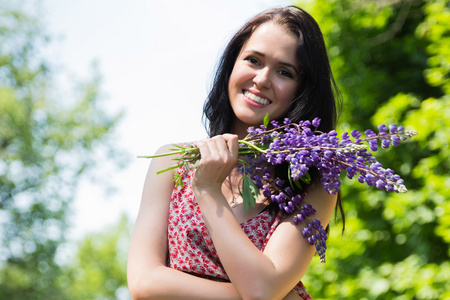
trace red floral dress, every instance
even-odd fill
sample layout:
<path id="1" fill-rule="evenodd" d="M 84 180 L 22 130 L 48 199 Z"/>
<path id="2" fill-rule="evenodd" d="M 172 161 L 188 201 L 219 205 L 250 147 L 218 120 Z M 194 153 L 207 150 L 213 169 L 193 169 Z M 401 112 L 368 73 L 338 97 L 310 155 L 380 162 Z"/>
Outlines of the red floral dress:
<path id="1" fill-rule="evenodd" d="M 221 263 L 202 217 L 200 209 L 195 199 L 192 188 L 192 179 L 195 171 L 185 172 L 184 168 L 179 168 L 177 172 L 182 176 L 183 187 L 178 186 L 174 188 L 170 202 L 168 233 L 170 267 L 177 270 L 184 271 L 202 277 L 222 281 L 230 281 Z M 272 210 L 265 210 L 256 216 L 240 224 L 242 229 L 259 250 L 263 251 L 269 239 L 280 222 L 283 216 L 281 212 L 277 213 Z M 293 289 L 305 300 L 312 299 L 301 281 Z"/>

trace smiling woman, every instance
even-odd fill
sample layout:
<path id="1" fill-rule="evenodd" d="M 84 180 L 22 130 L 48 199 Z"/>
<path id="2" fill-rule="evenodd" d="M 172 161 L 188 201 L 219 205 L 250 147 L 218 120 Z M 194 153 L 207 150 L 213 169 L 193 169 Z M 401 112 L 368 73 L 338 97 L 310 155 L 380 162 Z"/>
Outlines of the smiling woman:
<path id="1" fill-rule="evenodd" d="M 236 116 L 231 130 L 244 139 L 248 126 L 259 126 L 263 118 L 268 113 L 272 119 L 278 119 L 285 115 L 293 100 L 300 84 L 300 77 L 298 73 L 299 66 L 296 57 L 296 53 L 299 37 L 273 22 L 262 24 L 256 29 L 248 41 L 244 44 L 243 48 L 236 61 L 229 80 L 229 97 L 231 106 Z"/>
<path id="2" fill-rule="evenodd" d="M 238 165 L 238 137 L 244 138 L 248 126 L 262 124 L 267 113 L 274 120 L 281 121 L 288 116 L 292 121 L 322 119 L 319 130 L 327 132 L 334 128 L 336 120 L 335 88 L 321 32 L 313 18 L 302 9 L 292 6 L 264 11 L 250 20 L 232 37 L 221 58 L 212 88 L 204 107 L 210 139 L 194 142 L 202 156 L 196 169 L 179 168 L 157 175 L 157 171 L 171 167 L 173 159 L 166 156 L 152 161 L 147 174 L 140 208 L 130 246 L 128 266 L 129 289 L 134 299 L 311 299 L 301 281 L 316 250 L 301 235 L 308 222 L 297 226 L 293 215 L 289 215 L 262 194 L 255 199 L 255 205 L 245 210 L 240 194 L 243 178 Z M 312 182 L 293 189 L 304 198 L 304 203 L 314 205 L 315 217 L 326 227 L 337 204 L 337 195 L 330 195 L 321 187 L 317 173 L 311 172 Z M 267 168 L 270 175 L 263 179 L 269 182 L 286 177 L 288 165 L 284 163 L 275 166 L 259 165 Z M 164 145 L 157 153 L 166 153 L 169 147 Z M 174 175 L 181 184 L 174 186 Z"/>

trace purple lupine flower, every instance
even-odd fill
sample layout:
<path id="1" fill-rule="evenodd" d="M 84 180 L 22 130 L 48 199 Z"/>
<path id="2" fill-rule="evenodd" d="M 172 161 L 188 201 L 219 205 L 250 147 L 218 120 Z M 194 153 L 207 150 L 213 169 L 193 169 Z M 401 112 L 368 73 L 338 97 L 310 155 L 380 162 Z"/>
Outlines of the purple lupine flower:
<path id="1" fill-rule="evenodd" d="M 389 148 L 390 144 L 390 141 L 385 139 L 381 141 L 382 145 L 382 148 L 386 149 Z"/>
<path id="2" fill-rule="evenodd" d="M 404 137 L 409 138 L 414 134 L 408 135 L 401 126 L 391 125 L 387 128 L 385 124 L 378 125 L 378 135 L 369 129 L 365 131 L 366 139 L 358 130 L 343 133 L 340 140 L 335 130 L 325 133 L 316 134 L 310 127 L 312 125 L 315 131 L 320 124 L 320 119 L 316 118 L 312 121 L 302 121 L 297 124 L 291 124 L 289 120 L 285 119 L 282 127 L 275 122 L 270 123 L 276 128 L 268 133 L 261 132 L 257 130 L 250 131 L 248 140 L 262 141 L 261 136 L 267 136 L 263 143 L 269 146 L 264 155 L 266 161 L 274 165 L 285 163 L 289 164 L 291 178 L 296 181 L 305 176 L 311 167 L 317 168 L 321 174 L 321 183 L 329 193 L 337 193 L 340 189 L 341 181 L 339 177 L 342 171 L 346 171 L 348 179 L 357 176 L 359 182 L 388 191 L 406 191 L 402 180 L 389 169 L 383 169 L 382 164 L 362 145 L 366 141 L 369 149 L 374 152 L 378 150 L 378 140 L 381 140 L 381 148 L 389 148 L 390 144 L 397 146 Z M 263 193 L 269 196 L 272 201 L 278 203 L 280 209 L 289 214 L 298 211 L 293 221 L 297 224 L 305 222 L 312 213 L 307 208 L 299 206 L 303 199 L 299 195 L 295 196 L 292 187 L 285 186 L 285 182 L 277 178 L 273 181 L 268 171 L 261 178 L 268 182 L 274 182 L 272 189 L 267 185 L 263 185 Z M 326 248 L 326 235 L 321 230 L 320 220 L 316 219 L 304 228 L 303 234 L 311 244 L 316 245 L 316 249 L 323 260 Z"/>
<path id="3" fill-rule="evenodd" d="M 317 117 L 313 119 L 312 124 L 315 128 L 318 128 L 320 124 L 321 121 L 319 117 L 318 119 Z"/>
<path id="4" fill-rule="evenodd" d="M 400 137 L 396 136 L 391 136 L 391 141 L 393 146 L 397 146 L 400 145 Z"/>
<path id="5" fill-rule="evenodd" d="M 360 137 L 361 137 L 361 133 L 355 129 L 351 131 L 351 136 L 355 138 L 356 139 Z"/>
<path id="6" fill-rule="evenodd" d="M 386 132 L 387 130 L 387 128 L 385 124 L 381 124 L 378 126 L 378 130 L 381 132 Z"/>
<path id="7" fill-rule="evenodd" d="M 391 124 L 390 126 L 389 124 L 389 132 L 393 134 L 394 134 L 398 133 L 397 126 L 395 124 Z"/>

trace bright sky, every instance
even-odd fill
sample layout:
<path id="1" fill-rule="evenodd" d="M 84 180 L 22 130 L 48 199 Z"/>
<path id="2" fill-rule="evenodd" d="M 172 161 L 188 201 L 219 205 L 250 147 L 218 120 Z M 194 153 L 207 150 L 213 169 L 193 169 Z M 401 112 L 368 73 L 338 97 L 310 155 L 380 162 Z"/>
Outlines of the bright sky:
<path id="1" fill-rule="evenodd" d="M 125 169 L 108 174 L 107 180 L 117 189 L 113 195 L 105 193 L 98 183 L 83 181 L 75 201 L 75 210 L 72 221 L 74 225 L 71 237 L 77 239 L 87 232 L 96 231 L 118 221 L 121 212 L 125 212 L 134 220 L 137 214 L 143 184 L 149 160 L 135 158 L 136 156 L 153 154 L 160 145 L 201 139 L 207 136 L 201 122 L 202 108 L 217 60 L 230 37 L 244 22 L 262 10 L 276 6 L 290 5 L 291 1 L 275 0 L 135 0 L 130 1 L 120 0 L 43 0 L 47 28 L 53 39 L 51 46 L 52 60 L 63 67 L 62 73 L 70 75 L 56 80 L 88 79 L 91 61 L 97 60 L 103 77 L 102 88 L 105 94 L 108 110 L 115 112 L 124 109 L 125 116 L 119 125 L 117 138 L 118 144 L 130 153 L 130 165 Z"/>

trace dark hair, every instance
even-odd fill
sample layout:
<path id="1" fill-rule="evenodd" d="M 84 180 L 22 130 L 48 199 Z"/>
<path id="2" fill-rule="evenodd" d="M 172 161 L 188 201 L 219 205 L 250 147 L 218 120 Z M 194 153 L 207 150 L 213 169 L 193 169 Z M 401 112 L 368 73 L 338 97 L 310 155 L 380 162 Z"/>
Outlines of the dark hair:
<path id="1" fill-rule="evenodd" d="M 237 58 L 241 51 L 243 46 L 258 27 L 267 22 L 273 22 L 298 36 L 299 40 L 296 55 L 301 71 L 301 84 L 285 117 L 289 118 L 292 122 L 297 123 L 301 120 L 313 120 L 316 116 L 322 120 L 319 130 L 327 132 L 335 128 L 337 120 L 337 113 L 338 109 L 336 102 L 340 105 L 341 99 L 339 91 L 336 85 L 332 74 L 322 33 L 317 23 L 307 12 L 295 6 L 290 6 L 282 8 L 275 8 L 267 10 L 257 15 L 247 22 L 232 38 L 225 49 L 218 66 L 211 90 L 205 103 L 203 111 L 205 124 L 210 137 L 230 132 L 232 123 L 235 116 L 230 104 L 228 92 L 229 79 Z"/>
<path id="2" fill-rule="evenodd" d="M 225 49 L 218 66 L 214 79 L 212 88 L 205 103 L 203 111 L 205 124 L 210 137 L 221 134 L 229 133 L 235 116 L 230 103 L 228 92 L 229 79 L 236 61 L 244 45 L 258 27 L 267 22 L 273 22 L 299 37 L 296 56 L 301 72 L 301 84 L 286 115 L 281 118 L 289 118 L 292 122 L 297 123 L 302 120 L 312 120 L 317 117 L 321 119 L 319 130 L 325 132 L 335 129 L 337 121 L 337 117 L 341 102 L 341 96 L 334 80 L 329 61 L 323 36 L 317 22 L 304 9 L 294 6 L 269 9 L 257 15 L 248 21 L 232 38 Z M 276 167 L 275 173 L 276 177 L 285 177 L 287 166 L 283 164 Z M 337 206 L 340 211 L 343 223 L 345 219 L 339 194 Z M 311 170 L 312 177 L 316 179 L 319 177 L 317 170 Z"/>

